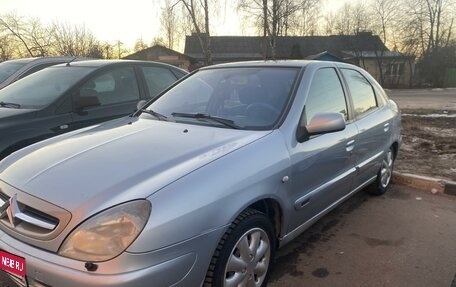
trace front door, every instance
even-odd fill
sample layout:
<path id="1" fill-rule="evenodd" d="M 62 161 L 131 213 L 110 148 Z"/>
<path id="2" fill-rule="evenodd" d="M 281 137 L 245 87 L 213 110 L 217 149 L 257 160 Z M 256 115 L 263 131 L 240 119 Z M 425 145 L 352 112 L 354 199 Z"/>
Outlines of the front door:
<path id="1" fill-rule="evenodd" d="M 290 150 L 292 169 L 292 176 L 290 194 L 291 203 L 294 213 L 290 218 L 289 232 L 327 208 L 350 191 L 354 172 L 354 168 L 351 155 L 357 131 L 356 126 L 350 123 L 346 97 L 337 71 L 333 68 L 323 68 L 316 71 L 312 81 L 303 111 L 302 120 L 308 123 L 315 114 L 322 112 L 338 112 L 344 115 L 346 122 L 346 128 L 342 131 L 313 136 L 301 143 L 297 142 Z"/>
<path id="2" fill-rule="evenodd" d="M 138 83 L 133 66 L 127 66 L 123 67 L 117 67 L 99 74 L 88 80 L 74 93 L 74 107 L 72 128 L 76 129 L 127 115 L 135 111 L 136 106 L 140 99 Z M 93 105 L 87 106 L 88 99 Z M 83 102 L 84 107 L 81 106 Z"/>

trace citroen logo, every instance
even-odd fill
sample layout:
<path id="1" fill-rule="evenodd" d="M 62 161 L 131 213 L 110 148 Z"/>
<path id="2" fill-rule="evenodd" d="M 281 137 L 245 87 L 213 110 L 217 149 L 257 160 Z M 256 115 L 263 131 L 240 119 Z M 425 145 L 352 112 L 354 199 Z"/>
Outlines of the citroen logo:
<path id="1" fill-rule="evenodd" d="M 13 196 L 1 206 L 0 207 L 0 218 L 2 218 L 6 215 L 7 215 L 11 226 L 15 227 L 15 223 L 16 213 L 21 211 L 20 210 L 17 201 L 17 194 Z"/>
<path id="2" fill-rule="evenodd" d="M 49 230 L 54 230 L 57 224 L 51 221 L 44 219 L 28 214 L 22 210 L 21 210 L 17 201 L 17 193 L 9 199 L 6 203 L 4 200 L 0 199 L 0 204 L 2 204 L 0 207 L 0 218 L 8 217 L 11 227 L 15 228 L 17 222 L 25 222 L 32 225 Z"/>

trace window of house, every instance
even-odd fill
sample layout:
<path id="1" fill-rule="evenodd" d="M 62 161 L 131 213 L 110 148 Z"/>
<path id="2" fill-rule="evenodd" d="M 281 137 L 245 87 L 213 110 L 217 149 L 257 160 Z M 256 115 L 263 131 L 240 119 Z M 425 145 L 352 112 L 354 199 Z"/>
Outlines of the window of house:
<path id="1" fill-rule="evenodd" d="M 388 76 L 400 76 L 404 74 L 405 64 L 403 63 L 390 63 L 389 65 L 388 63 L 385 71 L 385 75 Z"/>

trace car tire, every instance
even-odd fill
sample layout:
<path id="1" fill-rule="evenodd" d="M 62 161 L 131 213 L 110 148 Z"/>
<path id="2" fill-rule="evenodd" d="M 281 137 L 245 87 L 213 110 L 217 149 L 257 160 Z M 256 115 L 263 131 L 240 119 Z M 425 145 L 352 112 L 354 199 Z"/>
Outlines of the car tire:
<path id="1" fill-rule="evenodd" d="M 258 211 L 251 209 L 247 209 L 238 216 L 230 226 L 221 239 L 212 258 L 205 280 L 205 287 L 253 286 L 257 287 L 266 286 L 270 273 L 271 266 L 275 253 L 275 247 L 276 239 L 272 223 L 266 215 Z"/>
<path id="2" fill-rule="evenodd" d="M 394 162 L 395 157 L 393 148 L 391 147 L 386 153 L 381 163 L 381 166 L 376 179 L 367 189 L 367 192 L 372 195 L 378 196 L 384 194 L 388 189 L 390 185 L 392 178 L 393 174 Z"/>

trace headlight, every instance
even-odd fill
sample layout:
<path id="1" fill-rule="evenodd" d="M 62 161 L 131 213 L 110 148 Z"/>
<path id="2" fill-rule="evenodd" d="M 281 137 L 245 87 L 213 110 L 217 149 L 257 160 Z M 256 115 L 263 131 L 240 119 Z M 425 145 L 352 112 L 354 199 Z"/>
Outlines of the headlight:
<path id="1" fill-rule="evenodd" d="M 142 230 L 148 220 L 151 210 L 151 206 L 149 202 L 145 200 L 138 200 L 129 202 L 113 207 L 98 214 L 90 218 L 84 222 L 74 230 L 70 234 L 59 249 L 59 254 L 63 256 L 78 260 L 90 262 L 97 262 L 109 260 L 117 256 L 129 247 L 130 244 L 135 240 Z"/>

